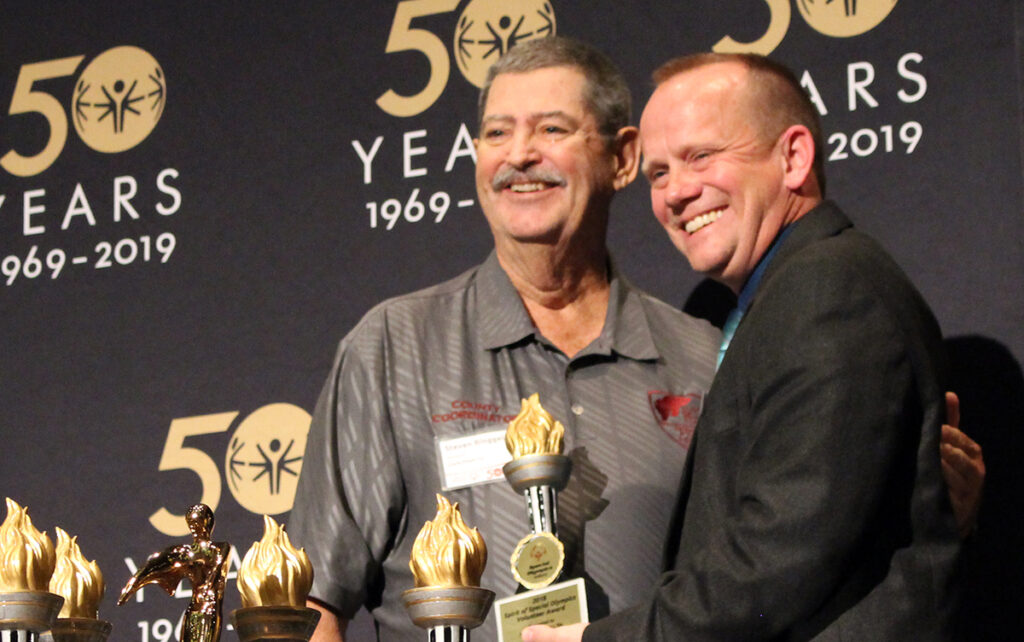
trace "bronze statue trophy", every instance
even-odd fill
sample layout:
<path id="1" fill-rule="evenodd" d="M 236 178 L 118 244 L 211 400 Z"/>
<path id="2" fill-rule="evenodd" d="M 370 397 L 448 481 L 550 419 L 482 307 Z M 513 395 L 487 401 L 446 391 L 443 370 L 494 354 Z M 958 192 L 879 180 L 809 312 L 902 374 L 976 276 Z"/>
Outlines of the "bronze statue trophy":
<path id="1" fill-rule="evenodd" d="M 500 641 L 519 640 L 522 629 L 531 624 L 561 625 L 587 621 L 588 615 L 583 579 L 579 579 L 553 584 L 562 574 L 565 556 L 564 546 L 557 536 L 557 492 L 565 488 L 571 473 L 571 459 L 562 454 L 564 426 L 553 418 L 540 404 L 537 393 L 522 401 L 521 412 L 509 423 L 506 435 L 506 445 L 513 458 L 502 468 L 506 478 L 515 491 L 524 494 L 530 533 L 520 540 L 511 557 L 511 571 L 516 580 L 528 591 L 499 600 L 495 605 Z"/>
<path id="2" fill-rule="evenodd" d="M 49 633 L 43 633 L 42 642 L 106 642 L 112 627 L 110 622 L 98 619 L 98 608 L 105 589 L 102 573 L 95 561 L 88 562 L 82 554 L 75 537 L 70 536 L 60 528 L 56 528 L 57 537 L 56 566 L 49 583 L 50 592 L 64 597 L 64 603 L 58 617 Z"/>
<path id="3" fill-rule="evenodd" d="M 150 556 L 146 562 L 127 582 L 118 600 L 118 605 L 123 604 L 133 593 L 144 585 L 156 583 L 171 596 L 183 578 L 189 579 L 192 586 L 192 598 L 186 610 L 182 628 L 181 642 L 218 642 L 220 637 L 222 604 L 229 561 L 230 544 L 226 542 L 213 542 L 210 538 L 214 525 L 214 515 L 212 510 L 204 504 L 196 504 L 189 509 L 186 515 L 186 521 L 193 537 L 192 543 L 169 547 Z"/>
<path id="4" fill-rule="evenodd" d="M 426 522 L 414 542 L 410 562 L 416 588 L 406 590 L 403 594 L 404 604 L 414 624 L 428 631 L 428 642 L 470 642 L 469 630 L 482 624 L 494 598 L 494 592 L 478 586 L 487 561 L 487 548 L 477 528 L 469 529 L 463 520 L 457 504 L 452 505 L 442 495 L 437 495 L 437 512 L 433 521 Z"/>
<path id="5" fill-rule="evenodd" d="M 6 498 L 7 515 L 0 527 L 0 642 L 37 642 L 43 632 L 51 628 L 60 610 L 63 598 L 47 591 L 56 561 L 53 543 L 47 535 L 38 531 L 33 525 L 25 509 L 12 500 Z"/>
<path id="6" fill-rule="evenodd" d="M 320 618 L 320 612 L 304 605 L 312 584 L 313 570 L 305 550 L 293 548 L 283 525 L 278 525 L 271 517 L 264 515 L 264 537 L 252 545 L 242 561 L 237 580 L 243 607 L 232 612 L 231 619 L 241 642 L 308 642 Z"/>

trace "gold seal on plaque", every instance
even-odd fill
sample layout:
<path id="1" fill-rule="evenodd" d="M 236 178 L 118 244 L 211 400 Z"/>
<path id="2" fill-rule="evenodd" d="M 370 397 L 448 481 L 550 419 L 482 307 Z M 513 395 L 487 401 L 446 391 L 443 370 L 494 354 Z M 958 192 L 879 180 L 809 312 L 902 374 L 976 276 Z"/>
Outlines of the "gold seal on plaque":
<path id="1" fill-rule="evenodd" d="M 511 567 L 514 578 L 523 586 L 528 589 L 535 589 L 547 586 L 558 578 L 564 565 L 564 545 L 551 533 L 543 532 L 526 536 L 518 544 L 511 555 Z"/>

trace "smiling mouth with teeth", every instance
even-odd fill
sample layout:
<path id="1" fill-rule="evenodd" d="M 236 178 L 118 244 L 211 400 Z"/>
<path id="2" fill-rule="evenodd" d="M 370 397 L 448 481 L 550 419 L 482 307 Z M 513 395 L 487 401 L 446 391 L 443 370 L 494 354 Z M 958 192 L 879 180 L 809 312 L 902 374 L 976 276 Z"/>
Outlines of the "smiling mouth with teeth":
<path id="1" fill-rule="evenodd" d="M 719 219 L 722 215 L 724 211 L 724 207 L 723 209 L 714 210 L 698 216 L 686 223 L 684 228 L 687 233 L 692 234 Z"/>
<path id="2" fill-rule="evenodd" d="M 548 186 L 546 183 L 536 182 L 534 183 L 515 183 L 508 186 L 510 190 L 518 193 L 539 191 L 547 188 Z"/>

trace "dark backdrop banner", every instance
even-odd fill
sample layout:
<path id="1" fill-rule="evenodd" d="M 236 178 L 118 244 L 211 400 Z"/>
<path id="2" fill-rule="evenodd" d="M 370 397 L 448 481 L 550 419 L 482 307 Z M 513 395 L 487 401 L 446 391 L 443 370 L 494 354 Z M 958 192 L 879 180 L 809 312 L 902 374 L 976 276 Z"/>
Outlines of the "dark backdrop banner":
<path id="1" fill-rule="evenodd" d="M 1003 639 L 1021 624 L 1021 542 L 1011 527 L 1022 504 L 1019 466 L 1024 345 L 1022 147 L 1022 4 L 1014 0 L 696 0 L 658 1 L 405 0 L 400 2 L 51 2 L 3 2 L 0 26 L 0 492 L 25 505 L 41 530 L 63 526 L 101 566 L 109 584 L 101 615 L 115 624 L 114 640 L 166 641 L 186 604 L 187 589 L 172 599 L 150 586 L 119 609 L 113 599 L 129 575 L 153 551 L 183 540 L 185 507 L 201 500 L 217 510 L 217 535 L 244 552 L 261 531 L 261 512 L 287 522 L 311 410 L 338 341 L 374 302 L 457 274 L 485 257 L 491 241 L 475 199 L 472 146 L 478 85 L 494 57 L 519 40 L 557 33 L 586 39 L 608 52 L 627 74 L 641 109 L 651 68 L 672 55 L 709 49 L 765 52 L 795 68 L 823 116 L 829 190 L 860 226 L 879 238 L 920 286 L 949 337 L 964 403 L 964 425 L 986 448 L 990 484 L 968 570 L 971 639 Z M 622 268 L 638 285 L 681 307 L 700 281 L 663 237 L 639 183 L 616 200 L 609 243 Z M 356 640 L 371 635 L 364 622 L 353 630 Z M 239 605 L 232 581 L 226 608 Z"/>

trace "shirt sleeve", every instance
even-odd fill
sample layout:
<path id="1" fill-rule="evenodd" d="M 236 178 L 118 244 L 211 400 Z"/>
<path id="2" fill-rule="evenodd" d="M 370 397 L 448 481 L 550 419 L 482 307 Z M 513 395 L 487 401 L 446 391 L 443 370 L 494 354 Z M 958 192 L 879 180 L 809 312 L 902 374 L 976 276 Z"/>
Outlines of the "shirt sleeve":
<path id="1" fill-rule="evenodd" d="M 371 609 L 379 604 L 383 581 L 381 566 L 393 544 L 406 503 L 388 405 L 387 342 L 382 309 L 373 311 L 340 343 L 333 367 L 318 400 L 312 420 L 295 501 L 287 526 L 293 541 L 307 550 L 314 569 L 314 581 L 310 596 L 336 609 L 341 617 L 349 619 L 364 605 Z"/>

